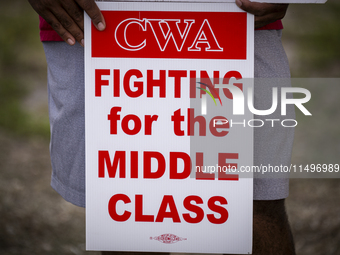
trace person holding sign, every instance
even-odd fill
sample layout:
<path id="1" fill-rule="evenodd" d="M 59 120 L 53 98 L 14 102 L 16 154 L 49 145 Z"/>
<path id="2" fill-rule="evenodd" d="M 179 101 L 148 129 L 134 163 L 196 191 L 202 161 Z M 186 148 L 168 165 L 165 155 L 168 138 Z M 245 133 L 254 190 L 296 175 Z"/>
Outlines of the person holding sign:
<path id="1" fill-rule="evenodd" d="M 100 31 L 105 30 L 106 24 L 102 15 L 94 0 L 28 0 L 32 6 L 41 17 L 41 35 L 46 55 L 48 66 L 49 106 L 51 127 L 51 158 L 53 171 L 51 186 L 68 201 L 76 205 L 85 207 L 85 161 L 84 128 L 84 58 L 82 46 L 84 46 L 84 23 L 83 10 L 87 13 L 92 20 L 95 27 Z M 288 179 L 254 179 L 253 254 L 295 254 L 293 241 L 285 209 L 284 200 L 288 195 Z M 285 16 L 288 5 L 284 4 L 256 3 L 245 0 L 236 0 L 236 4 L 243 10 L 255 15 L 255 49 L 255 77 L 268 78 L 286 78 L 290 76 L 287 60 L 280 40 L 282 25 L 280 20 Z M 255 130 L 255 164 L 267 163 L 278 164 L 287 164 L 290 160 L 293 137 L 293 131 L 285 131 L 281 134 L 276 134 L 270 144 L 265 130 L 259 131 Z M 267 101 L 261 94 L 261 90 L 257 90 L 259 100 Z M 282 145 L 278 154 L 276 154 L 275 143 Z M 103 254 L 111 254 L 111 252 L 103 252 Z"/>

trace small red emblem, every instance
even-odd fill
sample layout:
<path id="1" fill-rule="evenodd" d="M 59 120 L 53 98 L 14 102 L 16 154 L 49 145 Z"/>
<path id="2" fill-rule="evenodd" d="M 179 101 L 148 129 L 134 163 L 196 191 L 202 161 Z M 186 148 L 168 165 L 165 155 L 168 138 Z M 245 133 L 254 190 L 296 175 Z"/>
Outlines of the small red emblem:
<path id="1" fill-rule="evenodd" d="M 183 238 L 173 234 L 162 234 L 162 235 L 154 237 L 150 237 L 150 240 L 156 240 L 163 243 L 167 244 L 171 244 L 175 243 L 179 241 L 187 240 L 187 238 Z"/>

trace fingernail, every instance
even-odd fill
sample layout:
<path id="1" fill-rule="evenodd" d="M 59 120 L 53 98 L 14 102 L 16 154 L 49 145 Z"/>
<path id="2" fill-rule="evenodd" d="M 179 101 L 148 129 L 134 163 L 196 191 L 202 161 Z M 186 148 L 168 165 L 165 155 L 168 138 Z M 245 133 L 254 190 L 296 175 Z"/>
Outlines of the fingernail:
<path id="1" fill-rule="evenodd" d="M 99 31 L 103 31 L 105 28 L 104 24 L 101 22 L 99 23 L 98 23 L 97 27 Z"/>
<path id="2" fill-rule="evenodd" d="M 75 42 L 70 38 L 69 39 L 68 37 L 67 42 L 69 45 L 74 45 Z"/>
<path id="3" fill-rule="evenodd" d="M 240 0 L 236 0 L 236 4 L 239 8 L 240 7 L 242 6 L 242 2 Z"/>

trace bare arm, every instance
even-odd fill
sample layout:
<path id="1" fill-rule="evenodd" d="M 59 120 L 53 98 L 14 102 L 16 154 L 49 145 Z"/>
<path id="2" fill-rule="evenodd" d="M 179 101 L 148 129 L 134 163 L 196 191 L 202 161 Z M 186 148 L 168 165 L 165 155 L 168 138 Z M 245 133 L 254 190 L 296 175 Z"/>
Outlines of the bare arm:
<path id="1" fill-rule="evenodd" d="M 49 23 L 56 32 L 60 35 L 62 39 L 70 45 L 74 45 L 78 41 L 83 47 L 84 43 L 84 10 L 88 14 L 96 28 L 101 31 L 105 29 L 106 24 L 104 19 L 97 5 L 94 0 L 28 0 L 31 5 L 35 11 Z"/>
<path id="2" fill-rule="evenodd" d="M 251 2 L 248 0 L 236 0 L 236 5 L 245 11 L 251 13 L 255 15 L 255 28 L 259 28 L 283 18 L 285 16 L 288 6 L 288 4 L 281 4 L 263 3 Z"/>

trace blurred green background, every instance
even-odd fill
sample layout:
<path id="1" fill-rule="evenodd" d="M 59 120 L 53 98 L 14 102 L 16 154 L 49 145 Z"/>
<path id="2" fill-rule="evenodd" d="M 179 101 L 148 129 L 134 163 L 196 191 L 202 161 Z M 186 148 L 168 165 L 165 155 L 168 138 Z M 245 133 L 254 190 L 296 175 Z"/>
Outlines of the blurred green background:
<path id="1" fill-rule="evenodd" d="M 0 254 L 85 254 L 85 239 L 84 210 L 67 203 L 49 187 L 51 170 L 49 158 L 49 133 L 46 79 L 46 63 L 42 46 L 39 40 L 38 17 L 25 0 L 0 0 Z M 284 20 L 283 42 L 290 62 L 292 77 L 323 77 L 340 78 L 340 1 L 330 0 L 324 5 L 291 5 Z M 287 201 L 287 208 L 296 244 L 297 254 L 328 254 L 340 254 L 340 209 L 339 202 L 340 190 L 339 179 L 291 179 L 290 195 Z M 298 115 L 299 124 L 297 128 L 292 161 L 297 164 L 316 163 L 339 163 L 340 147 L 340 104 L 338 98 L 340 90 L 339 79 L 334 79 L 331 84 L 318 84 L 304 87 L 311 90 L 313 111 L 322 121 Z M 93 251 L 86 254 L 98 254 Z"/>

